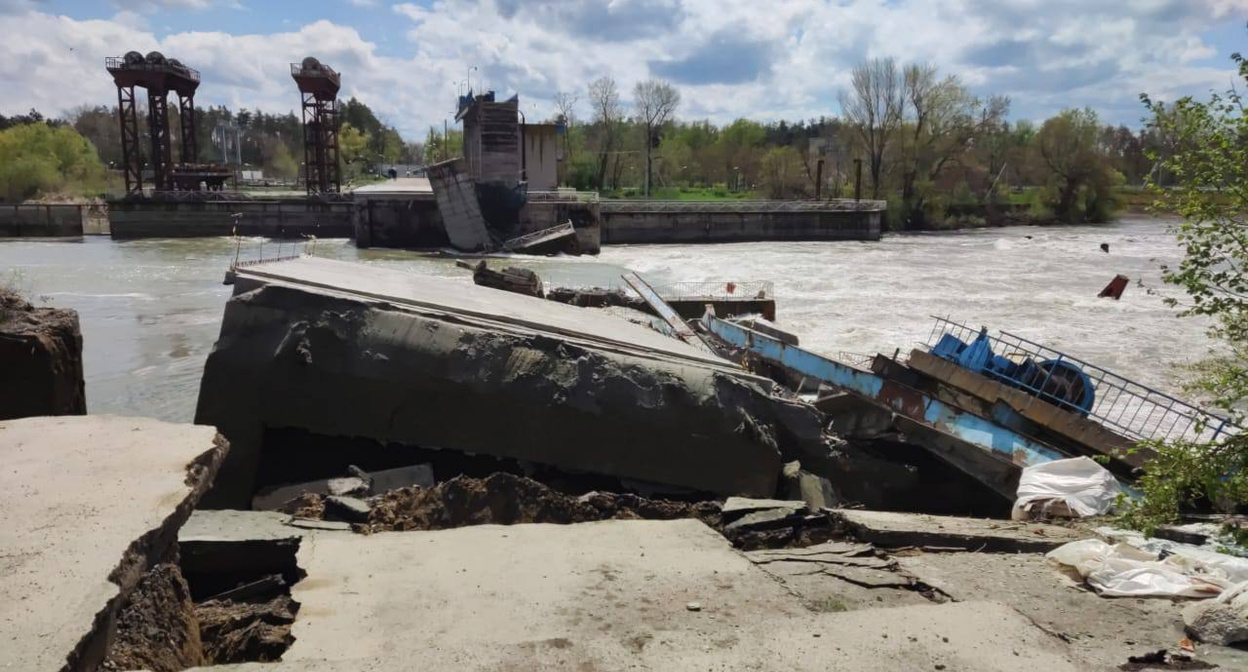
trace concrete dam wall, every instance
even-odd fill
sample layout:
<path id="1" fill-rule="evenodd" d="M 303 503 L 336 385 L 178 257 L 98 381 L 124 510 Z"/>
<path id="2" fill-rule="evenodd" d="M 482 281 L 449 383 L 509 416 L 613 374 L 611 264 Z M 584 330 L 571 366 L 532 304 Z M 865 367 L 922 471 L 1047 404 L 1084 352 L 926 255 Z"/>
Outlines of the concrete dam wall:
<path id="1" fill-rule="evenodd" d="M 296 238 L 313 235 L 324 238 L 345 238 L 354 235 L 352 220 L 354 205 L 351 201 L 322 201 L 304 198 L 288 198 L 272 200 L 124 200 L 112 202 L 108 205 L 112 238 L 187 237 L 229 236 L 235 233 L 235 225 L 239 235 Z"/>
<path id="2" fill-rule="evenodd" d="M 82 236 L 85 211 L 89 206 L 74 204 L 23 204 L 0 206 L 0 237 L 71 237 Z"/>
<path id="3" fill-rule="evenodd" d="M 874 201 L 823 201 L 681 202 L 604 200 L 601 204 L 603 244 L 717 243 L 722 242 L 779 241 L 880 240 L 885 203 Z"/>

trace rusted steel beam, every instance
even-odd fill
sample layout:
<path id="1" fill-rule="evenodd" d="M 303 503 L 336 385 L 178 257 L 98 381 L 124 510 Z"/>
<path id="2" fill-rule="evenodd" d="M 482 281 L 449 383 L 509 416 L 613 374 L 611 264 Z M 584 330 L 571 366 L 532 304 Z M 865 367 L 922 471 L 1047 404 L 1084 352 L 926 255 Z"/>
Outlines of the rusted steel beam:
<path id="1" fill-rule="evenodd" d="M 705 346 L 701 339 L 676 312 L 651 286 L 634 273 L 629 272 L 621 276 L 624 281 L 642 297 L 646 302 L 673 330 L 677 338 L 687 343 L 699 346 Z"/>

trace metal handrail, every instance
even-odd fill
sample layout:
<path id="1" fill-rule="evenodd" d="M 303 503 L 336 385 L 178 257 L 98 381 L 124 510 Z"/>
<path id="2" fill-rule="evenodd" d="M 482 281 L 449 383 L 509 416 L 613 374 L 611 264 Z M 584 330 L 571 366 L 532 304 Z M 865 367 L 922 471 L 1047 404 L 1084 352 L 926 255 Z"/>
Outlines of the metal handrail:
<path id="1" fill-rule="evenodd" d="M 180 66 L 171 65 L 168 61 L 157 63 L 127 63 L 123 57 L 106 57 L 106 69 L 114 69 L 135 71 L 158 72 L 182 76 L 192 81 L 199 82 L 201 77 L 199 71 L 184 65 Z"/>
<path id="2" fill-rule="evenodd" d="M 606 199 L 601 202 L 604 209 L 619 212 L 832 212 L 853 211 L 872 212 L 886 209 L 886 201 L 855 200 L 851 199 L 811 200 L 778 200 L 774 201 L 758 200 L 688 201 L 670 200 L 652 200 Z"/>
<path id="3" fill-rule="evenodd" d="M 1096 393 L 1092 408 L 1087 413 L 1087 417 L 1128 438 L 1140 441 L 1147 440 L 1213 442 L 1226 435 L 1238 433 L 1241 428 L 1228 419 L 1150 387 L 1068 354 L 1011 333 L 998 330 L 995 335 L 989 333 L 988 338 L 995 355 L 1015 360 L 1025 356 L 1038 362 L 1046 360 L 1068 363 L 1079 368 L 1092 382 Z M 933 315 L 936 321 L 926 345 L 930 351 L 944 334 L 949 334 L 969 344 L 982 330 Z M 992 376 L 1031 393 L 1032 399 L 1028 404 L 1041 400 L 1076 413 L 1084 412 L 1072 403 L 1057 399 L 1043 391 L 1049 381 L 1047 377 L 1038 386 L 994 372 Z"/>
<path id="4" fill-rule="evenodd" d="M 725 282 L 713 281 L 707 282 L 687 281 L 655 286 L 656 291 L 666 300 L 671 301 L 676 300 L 685 301 L 705 299 L 717 299 L 764 300 L 774 297 L 774 283 L 770 281 L 757 281 Z"/>
<path id="5" fill-rule="evenodd" d="M 290 66 L 292 76 L 308 77 L 317 76 L 324 76 L 329 78 L 336 82 L 339 80 L 339 74 L 328 65 L 321 64 L 316 68 L 307 69 L 303 68 L 301 63 L 291 63 Z"/>

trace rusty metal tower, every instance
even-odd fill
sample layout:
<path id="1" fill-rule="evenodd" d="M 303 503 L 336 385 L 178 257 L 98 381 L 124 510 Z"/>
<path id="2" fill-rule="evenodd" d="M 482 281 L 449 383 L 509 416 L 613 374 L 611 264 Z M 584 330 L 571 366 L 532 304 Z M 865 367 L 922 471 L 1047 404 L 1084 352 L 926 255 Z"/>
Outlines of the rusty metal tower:
<path id="1" fill-rule="evenodd" d="M 341 120 L 337 97 L 340 86 L 339 74 L 313 57 L 306 57 L 301 63 L 291 63 L 291 73 L 301 92 L 305 156 L 305 175 L 307 195 L 336 194 L 341 190 L 338 135 Z"/>
<path id="2" fill-rule="evenodd" d="M 118 106 L 121 131 L 123 167 L 127 196 L 142 196 L 143 156 L 138 128 L 137 102 L 134 90 L 136 86 L 148 90 L 148 129 L 150 140 L 150 157 L 155 191 L 172 191 L 175 187 L 173 158 L 168 116 L 168 93 L 173 90 L 178 96 L 181 143 L 180 159 L 183 164 L 195 164 L 197 153 L 195 127 L 194 94 L 200 82 L 199 72 L 184 65 L 175 59 L 167 59 L 159 52 L 153 51 L 144 56 L 135 50 L 120 57 L 106 57 L 106 66 L 118 89 Z"/>

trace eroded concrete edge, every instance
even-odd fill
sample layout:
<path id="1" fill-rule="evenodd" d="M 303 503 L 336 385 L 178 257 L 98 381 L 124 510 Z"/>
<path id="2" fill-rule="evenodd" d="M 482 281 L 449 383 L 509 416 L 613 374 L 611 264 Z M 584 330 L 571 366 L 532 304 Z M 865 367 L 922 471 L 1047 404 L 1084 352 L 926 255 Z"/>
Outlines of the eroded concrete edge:
<path id="1" fill-rule="evenodd" d="M 187 474 L 184 482 L 189 488 L 185 496 L 157 528 L 150 530 L 129 545 L 117 565 L 109 575 L 108 580 L 117 586 L 117 592 L 96 615 L 91 628 L 68 655 L 61 672 L 94 672 L 106 657 L 115 635 L 116 618 L 126 600 L 144 575 L 176 544 L 178 531 L 187 520 L 198 502 L 211 485 L 229 449 L 229 443 L 219 433 L 214 436 L 212 447 L 192 460 L 186 467 Z"/>

